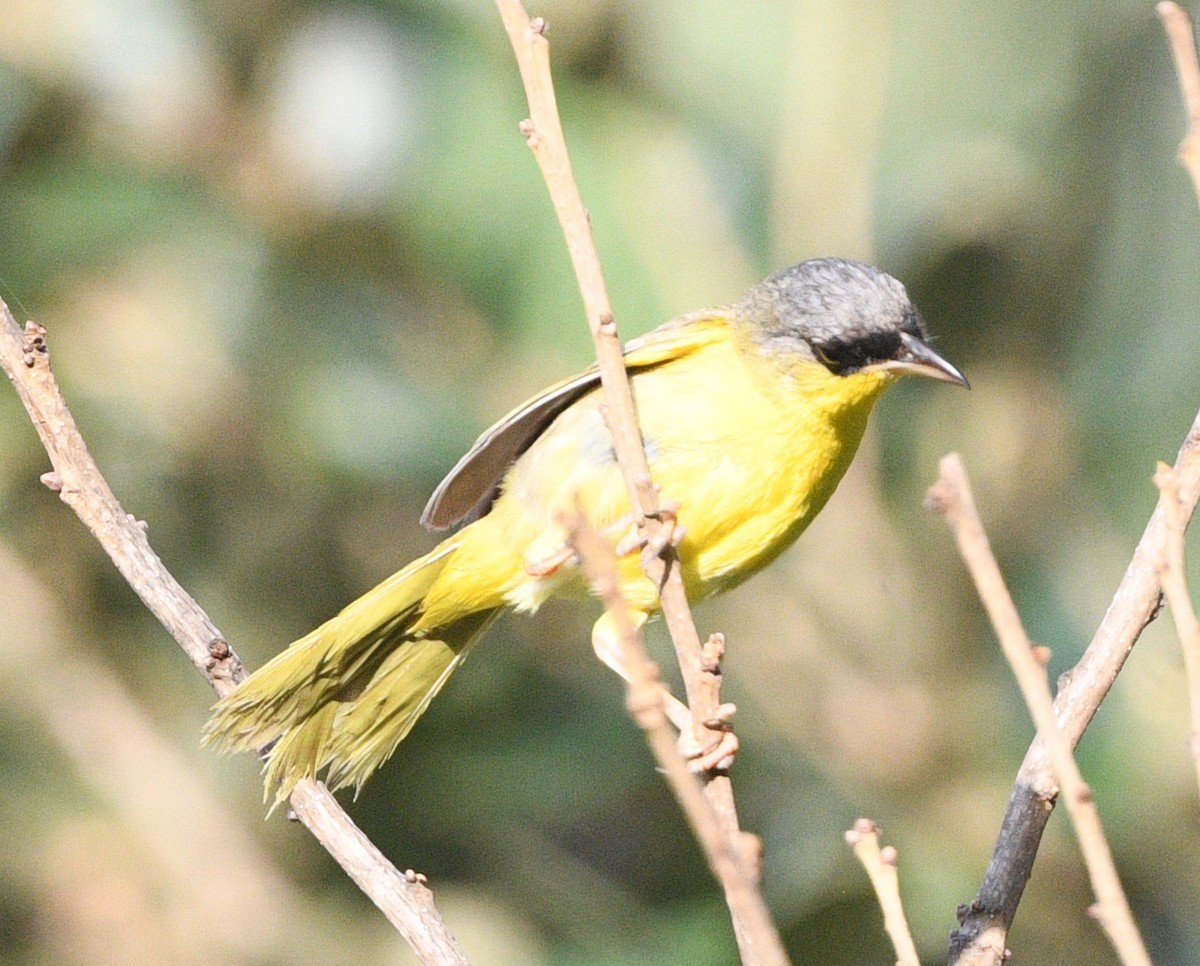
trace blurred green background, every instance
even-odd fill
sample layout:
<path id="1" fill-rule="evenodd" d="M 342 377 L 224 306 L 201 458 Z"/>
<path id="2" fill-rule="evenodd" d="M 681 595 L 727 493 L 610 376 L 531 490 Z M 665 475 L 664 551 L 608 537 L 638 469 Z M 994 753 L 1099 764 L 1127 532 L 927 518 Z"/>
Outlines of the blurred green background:
<path id="1" fill-rule="evenodd" d="M 1200 213 L 1175 155 L 1185 120 L 1153 4 L 1128 0 L 865 2 L 545 0 L 561 107 L 623 335 L 632 336 L 679 312 L 734 299 L 766 272 L 816 254 L 871 258 L 907 282 L 946 355 L 970 375 L 971 393 L 914 382 L 889 394 L 840 493 L 796 548 L 744 589 L 700 609 L 701 628 L 729 635 L 724 699 L 736 702 L 744 749 L 734 772 L 743 824 L 766 840 L 766 895 L 798 963 L 891 963 L 876 905 L 840 834 L 864 814 L 900 849 L 903 894 L 924 958 L 942 960 L 956 905 L 973 898 L 1032 727 L 943 525 L 920 507 L 942 452 L 963 451 L 997 552 L 1034 638 L 1053 649 L 1053 675 L 1075 663 L 1102 614 L 1154 503 L 1153 462 L 1172 458 L 1198 406 Z M 153 545 L 253 667 L 435 542 L 416 522 L 426 496 L 481 429 L 532 391 L 587 364 L 591 350 L 568 260 L 539 176 L 516 127 L 527 113 L 510 49 L 490 1 L 3 0 L 0 36 L 0 292 L 18 317 L 47 325 L 56 371 L 93 452 L 128 511 L 147 521 Z M 13 394 L 0 392 L 0 823 L 0 963 L 366 964 L 408 961 L 400 940 L 301 828 L 263 814 L 254 759 L 218 759 L 197 745 L 211 694 L 73 517 L 36 479 L 49 466 Z M 735 954 L 722 901 L 587 634 L 595 607 L 559 606 L 500 624 L 350 811 L 397 865 L 427 872 L 451 927 L 478 964 L 729 964 Z M 1180 658 L 1167 620 L 1145 636 L 1080 749 L 1135 911 L 1157 963 L 1200 963 L 1200 825 Z M 1072 832 L 1055 814 L 1010 942 L 1022 963 L 1110 962 Z"/>

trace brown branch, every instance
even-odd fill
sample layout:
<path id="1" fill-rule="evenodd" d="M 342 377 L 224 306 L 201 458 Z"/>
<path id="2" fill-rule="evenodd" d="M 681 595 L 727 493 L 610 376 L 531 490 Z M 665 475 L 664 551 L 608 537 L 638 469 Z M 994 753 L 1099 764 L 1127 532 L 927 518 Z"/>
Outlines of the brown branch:
<path id="1" fill-rule="evenodd" d="M 1028 707 L 1037 728 L 1038 738 L 1048 750 L 1051 766 L 1072 819 L 1097 900 L 1092 912 L 1107 932 L 1122 963 L 1149 966 L 1150 962 L 1128 905 L 1090 791 L 1074 759 L 1071 743 L 1057 725 L 1053 700 L 1047 679 L 1043 652 L 1033 647 L 1007 588 L 978 514 L 965 468 L 957 453 L 941 459 L 939 480 L 930 488 L 928 502 L 949 524 Z"/>
<path id="2" fill-rule="evenodd" d="M 22 332 L 6 306 L 0 301 L 0 362 L 29 414 L 54 469 L 41 477 L 43 483 L 60 497 L 92 531 L 131 587 L 179 644 L 220 695 L 228 693 L 244 674 L 242 666 L 205 613 L 174 579 L 150 547 L 145 534 L 145 525 L 124 512 L 92 459 L 61 394 L 50 367 L 44 327 L 30 321 Z"/>
<path id="3" fill-rule="evenodd" d="M 1162 466 L 1155 479 L 1162 492 L 1161 506 L 1167 517 L 1168 535 L 1163 558 L 1163 588 L 1170 603 L 1184 655 L 1192 726 L 1190 745 L 1200 781 L 1200 631 L 1187 589 L 1183 566 L 1183 538 L 1188 514 L 1179 509 L 1179 476 Z M 1169 0 L 1165 0 L 1155 7 L 1168 37 L 1188 118 L 1188 129 L 1180 147 L 1180 159 L 1188 171 L 1200 201 L 1200 65 L 1192 20 L 1182 8 Z"/>
<path id="4" fill-rule="evenodd" d="M 1055 794 L 1053 779 L 1043 743 L 1035 738 L 1018 773 L 991 861 L 975 900 L 960 913 L 960 927 L 952 935 L 950 951 L 952 963 L 995 964 L 1002 962 L 1005 940 L 1031 870 Z M 1072 745 L 1076 744 L 1115 679 L 1142 630 L 1155 615 L 1161 598 L 1158 568 L 1168 529 L 1161 504 L 1152 516 L 1101 625 L 1080 662 L 1061 679 L 1055 707 L 1061 729 Z M 1157 6 L 1172 47 L 1191 126 L 1180 152 L 1200 199 L 1200 71 L 1190 19 L 1175 3 L 1163 2 Z M 1175 466 L 1179 482 L 1179 508 L 1184 528 L 1195 508 L 1200 487 L 1200 413 L 1179 451 Z"/>
<path id="5" fill-rule="evenodd" d="M 132 588 L 181 646 L 219 695 L 227 694 L 246 675 L 242 664 L 205 612 L 171 575 L 148 543 L 145 524 L 132 518 L 121 507 L 89 453 L 53 376 L 43 327 L 30 322 L 22 332 L 6 305 L 0 300 L 0 361 L 37 430 L 54 469 L 42 477 L 91 531 Z M 290 801 L 298 816 L 326 849 L 384 913 L 425 963 L 467 963 L 466 957 L 434 909 L 430 892 L 415 874 L 401 875 L 376 849 L 321 784 L 308 780 L 299 783 Z"/>
<path id="6" fill-rule="evenodd" d="M 952 964 L 1001 964 L 1005 940 L 1030 873 L 1054 799 L 1054 783 L 1043 743 L 1035 738 L 1018 773 L 994 852 L 974 902 L 960 911 L 960 926 L 952 935 L 950 950 Z M 1149 522 L 1100 627 L 1078 665 L 1061 678 L 1055 708 L 1060 728 L 1073 746 L 1079 741 L 1144 627 L 1156 616 L 1161 600 L 1159 569 L 1169 528 L 1161 501 Z M 1156 8 L 1168 35 L 1189 120 L 1189 129 L 1179 152 L 1200 200 L 1200 65 L 1190 18 L 1175 2 L 1160 2 Z M 1187 526 L 1200 495 L 1200 417 L 1199 413 L 1180 449 L 1175 465 L 1179 489 L 1177 528 Z"/>
<path id="7" fill-rule="evenodd" d="M 1179 150 L 1180 159 L 1189 172 L 1199 201 L 1200 197 L 1200 62 L 1197 55 L 1196 42 L 1191 18 L 1180 6 L 1169 0 L 1164 0 L 1156 5 L 1156 11 L 1163 23 L 1176 67 L 1189 125 Z"/>
<path id="8" fill-rule="evenodd" d="M 1167 532 L 1160 569 L 1160 576 L 1164 593 L 1172 612 L 1184 659 L 1191 723 L 1189 743 L 1198 782 L 1200 784 L 1200 622 L 1197 618 L 1186 582 L 1184 542 L 1185 526 L 1180 507 L 1178 473 L 1161 462 L 1153 480 L 1160 490 L 1160 505 L 1165 516 Z"/>
<path id="9" fill-rule="evenodd" d="M 615 624 L 622 668 L 627 672 L 627 706 L 635 722 L 645 733 L 646 739 L 709 862 L 715 877 L 736 893 L 730 900 L 730 907 L 738 912 L 758 953 L 760 962 L 786 961 L 786 957 L 771 960 L 770 945 L 776 934 L 767 908 L 755 881 L 743 873 L 743 856 L 705 799 L 701 782 L 680 753 L 664 705 L 665 693 L 656 666 L 650 659 L 620 587 L 616 556 L 610 543 L 579 514 L 568 522 L 569 540 L 578 553 L 588 579 Z"/>
<path id="10" fill-rule="evenodd" d="M 885 930 L 892 942 L 897 959 L 896 966 L 920 966 L 919 958 L 904 911 L 899 889 L 898 858 L 895 848 L 890 846 L 881 849 L 879 842 L 880 828 L 870 819 L 861 818 L 856 821 L 854 828 L 845 832 L 845 838 L 868 875 L 883 913 Z"/>
<path id="11" fill-rule="evenodd" d="M 68 605 L 0 545 L 0 580 L 5 590 L 6 634 L 0 653 L 0 685 L 6 692 L 6 709 L 35 715 L 69 760 L 76 774 L 128 829 L 150 860 L 139 874 L 155 879 L 162 892 L 159 914 L 183 949 L 204 951 L 203 958 L 211 962 L 301 961 L 317 934 L 316 920 L 264 848 L 237 822 L 213 822 L 223 806 L 143 707 L 139 706 L 104 656 L 83 643 L 69 647 L 64 629 L 71 620 Z M 221 929 L 214 929 L 212 918 L 195 912 L 213 905 L 212 882 L 221 882 Z M 176 960 L 180 953 L 162 951 L 161 960 Z"/>
<path id="12" fill-rule="evenodd" d="M 496 0 L 516 58 L 532 116 L 519 126 L 540 167 L 563 231 L 593 337 L 607 405 L 607 421 L 618 461 L 645 545 L 659 551 L 646 557 L 647 574 L 660 589 L 663 614 L 679 653 L 689 703 L 698 722 L 712 717 L 718 709 L 706 706 L 708 697 L 701 683 L 701 645 L 689 609 L 678 568 L 668 565 L 673 532 L 672 514 L 663 512 L 646 457 L 620 342 L 592 233 L 590 219 L 575 181 L 556 104 L 549 62 L 549 45 L 544 35 L 545 23 L 541 18 L 530 19 L 519 0 Z"/>
<path id="13" fill-rule="evenodd" d="M 712 674 L 705 671 L 705 656 L 687 601 L 680 570 L 672 550 L 674 515 L 663 509 L 647 463 L 623 357 L 592 234 L 590 221 L 574 179 L 554 95 L 544 21 L 529 18 L 520 0 L 496 0 L 517 61 L 530 108 L 530 118 L 520 125 L 541 170 L 567 242 L 595 345 L 602 385 L 606 394 L 607 416 L 615 451 L 648 553 L 642 555 L 645 572 L 659 589 L 662 612 L 676 650 L 692 714 L 695 743 L 702 746 L 727 739 L 728 730 Z M 780 939 L 772 926 L 767 934 L 750 931 L 749 910 L 742 910 L 743 882 L 757 880 L 757 868 L 747 834 L 740 833 L 729 775 L 713 771 L 705 774 L 704 795 L 719 819 L 729 843 L 740 857 L 737 876 L 721 880 L 731 912 L 743 963 L 787 962 Z M 725 868 L 709 856 L 714 869 Z"/>
<path id="14" fill-rule="evenodd" d="M 1043 742 L 1035 737 L 1017 775 L 991 861 L 975 899 L 960 911 L 960 927 L 951 935 L 951 963 L 996 966 L 1002 962 L 1005 940 L 1033 866 L 1044 828 L 1052 810 L 1057 788 Z M 1157 614 L 1161 597 L 1157 570 L 1167 529 L 1162 508 L 1155 509 L 1100 625 L 1079 663 L 1060 678 L 1055 710 L 1059 728 L 1074 748 L 1107 694 L 1143 629 Z M 1200 495 L 1200 412 L 1181 446 L 1175 465 L 1180 484 L 1180 508 L 1185 522 L 1190 519 Z"/>

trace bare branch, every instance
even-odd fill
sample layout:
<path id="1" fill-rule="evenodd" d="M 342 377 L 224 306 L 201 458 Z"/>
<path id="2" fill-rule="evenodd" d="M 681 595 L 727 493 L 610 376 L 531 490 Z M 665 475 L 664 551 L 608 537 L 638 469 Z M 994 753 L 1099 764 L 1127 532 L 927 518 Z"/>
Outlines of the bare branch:
<path id="1" fill-rule="evenodd" d="M 67 504 L 96 537 L 134 591 L 181 646 L 220 696 L 226 694 L 245 676 L 242 664 L 204 612 L 174 579 L 148 544 L 145 525 L 124 512 L 90 456 L 51 370 L 44 327 L 30 321 L 22 332 L 6 306 L 0 301 L 0 361 L 33 422 L 54 469 L 41 480 Z"/>
<path id="2" fill-rule="evenodd" d="M 423 963 L 441 966 L 469 966 L 469 960 L 445 924 L 435 906 L 424 875 L 410 870 L 400 873 L 354 823 L 323 784 L 310 779 L 301 779 L 296 785 L 289 799 L 293 812 L 402 935 Z"/>
<path id="3" fill-rule="evenodd" d="M 496 0 L 512 46 L 529 102 L 531 118 L 520 125 L 542 172 L 566 239 L 594 340 L 615 451 L 637 519 L 639 533 L 650 552 L 642 557 L 647 575 L 659 589 L 662 612 L 676 649 L 692 714 L 694 736 L 698 746 L 727 741 L 728 730 L 711 673 L 706 676 L 703 650 L 687 601 L 682 578 L 673 553 L 674 516 L 660 500 L 646 460 L 620 343 L 592 234 L 590 221 L 574 179 L 554 95 L 544 20 L 530 18 L 519 0 Z M 768 933 L 750 929 L 749 910 L 742 910 L 743 880 L 753 882 L 758 876 L 745 833 L 740 833 L 730 780 L 724 772 L 710 772 L 705 774 L 704 795 L 719 819 L 732 849 L 740 856 L 737 875 L 722 881 L 744 963 L 786 962 L 782 944 L 772 925 Z M 725 868 L 710 857 L 710 862 L 716 870 Z"/>
<path id="4" fill-rule="evenodd" d="M 1036 725 L 1040 741 L 1048 750 L 1052 767 L 1073 822 L 1097 900 L 1092 912 L 1108 933 L 1122 963 L 1149 966 L 1150 962 L 1127 902 L 1090 792 L 1072 755 L 1072 744 L 1057 725 L 1053 700 L 1046 676 L 1044 651 L 1032 647 L 993 554 L 974 501 L 965 467 L 957 453 L 941 459 L 939 480 L 930 488 L 928 502 L 945 518 L 952 531 Z"/>
<path id="5" fill-rule="evenodd" d="M 754 948 L 761 951 L 759 961 L 770 962 L 767 952 L 777 937 L 769 913 L 755 882 L 743 873 L 744 857 L 731 840 L 704 798 L 702 784 L 679 752 L 664 706 L 664 691 L 655 665 L 650 659 L 620 587 L 614 548 L 580 515 L 567 522 L 571 543 L 578 553 L 593 588 L 602 601 L 617 631 L 616 640 L 622 651 L 621 665 L 628 675 L 627 706 L 636 724 L 644 730 L 647 741 L 706 855 L 716 878 L 734 892 L 729 904 L 743 919 Z"/>
<path id="6" fill-rule="evenodd" d="M 5 304 L 0 300 L 0 362 L 26 408 L 54 468 L 41 479 L 71 507 L 109 555 L 125 579 L 184 650 L 220 696 L 229 692 L 246 675 L 242 663 L 204 611 L 171 575 L 149 545 L 145 526 L 123 510 L 89 453 L 53 376 L 43 327 L 30 322 L 22 332 Z M 432 905 L 432 896 L 419 877 L 401 875 L 353 823 L 322 784 L 306 780 L 298 784 L 291 800 L 297 814 L 319 841 L 379 907 L 426 963 L 465 964 L 468 960 Z"/>
<path id="7" fill-rule="evenodd" d="M 892 942 L 897 958 L 896 966 L 920 966 L 919 958 L 904 911 L 899 890 L 898 859 L 896 849 L 890 846 L 881 849 L 879 842 L 880 827 L 869 819 L 861 818 L 856 821 L 854 828 L 845 833 L 846 840 L 865 869 L 874 889 L 884 917 L 884 926 Z"/>
<path id="8" fill-rule="evenodd" d="M 1153 480 L 1161 491 L 1160 504 L 1166 520 L 1167 532 L 1160 569 L 1163 590 L 1172 612 L 1184 659 L 1191 723 L 1189 743 L 1198 780 L 1200 784 L 1200 622 L 1197 618 L 1186 582 L 1184 545 L 1185 523 L 1180 507 L 1178 473 L 1161 462 Z"/>
<path id="9" fill-rule="evenodd" d="M 1017 775 L 991 860 L 976 898 L 960 911 L 960 927 L 951 935 L 951 963 L 998 965 L 1003 962 L 1004 942 L 1030 875 L 1045 826 L 1052 810 L 1057 787 L 1044 744 L 1035 737 Z M 1152 515 L 1105 616 L 1079 663 L 1060 678 L 1055 710 L 1059 728 L 1073 746 L 1077 744 L 1115 680 L 1143 629 L 1156 615 L 1161 602 L 1158 569 L 1167 528 L 1161 506 Z M 1200 412 L 1181 446 L 1175 465 L 1180 485 L 1180 510 L 1186 525 L 1200 496 Z"/>
<path id="10" fill-rule="evenodd" d="M 1200 62 L 1198 58 L 1192 21 L 1189 15 L 1177 4 L 1168 0 L 1164 0 L 1156 5 L 1156 11 L 1164 25 L 1178 74 L 1181 91 L 1189 121 L 1189 127 L 1181 144 L 1179 154 L 1181 162 L 1188 170 L 1200 201 Z"/>
<path id="11" fill-rule="evenodd" d="M 661 552 L 646 558 L 647 574 L 660 589 L 664 618 L 675 640 L 690 704 L 697 720 L 697 738 L 704 732 L 698 722 L 714 715 L 717 707 L 706 707 L 700 673 L 701 645 L 689 609 L 678 568 L 668 566 L 674 523 L 673 515 L 664 511 L 646 459 L 622 350 L 595 245 L 589 217 L 575 181 L 556 104 L 549 62 L 549 45 L 544 34 L 546 24 L 541 18 L 530 19 L 519 0 L 496 0 L 516 57 L 532 116 L 519 126 L 539 165 L 561 225 L 577 279 L 593 338 L 607 403 L 607 420 L 615 451 L 645 545 Z"/>
<path id="12" fill-rule="evenodd" d="M 976 899 L 960 912 L 960 926 L 951 937 L 951 963 L 997 965 L 1003 961 L 1005 939 L 1030 874 L 1043 831 L 1053 805 L 1055 787 L 1044 744 L 1040 738 L 1033 741 L 1017 776 L 995 849 Z M 1159 569 L 1170 528 L 1161 501 L 1149 522 L 1100 627 L 1078 665 L 1064 676 L 1054 705 L 1060 729 L 1072 745 L 1076 744 L 1100 705 L 1145 626 L 1156 616 L 1161 600 Z M 1164 0 L 1156 8 L 1168 35 L 1190 124 L 1179 153 L 1200 200 L 1200 70 L 1191 20 L 1177 4 Z M 1187 526 L 1200 495 L 1200 413 L 1180 448 L 1175 467 L 1179 490 L 1177 530 Z"/>

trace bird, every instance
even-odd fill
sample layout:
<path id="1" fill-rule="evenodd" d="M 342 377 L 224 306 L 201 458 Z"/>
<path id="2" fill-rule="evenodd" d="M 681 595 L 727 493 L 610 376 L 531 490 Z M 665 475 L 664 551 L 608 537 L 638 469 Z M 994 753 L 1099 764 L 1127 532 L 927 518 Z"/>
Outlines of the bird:
<path id="1" fill-rule="evenodd" d="M 486 430 L 436 489 L 421 519 L 430 530 L 460 529 L 281 652 L 216 703 L 204 739 L 227 750 L 256 750 L 264 757 L 265 794 L 283 802 L 301 779 L 320 776 L 331 789 L 361 785 L 388 759 L 488 627 L 506 609 L 532 613 L 551 596 L 588 597 L 587 581 L 569 543 L 567 516 L 580 513 L 619 550 L 618 581 L 637 627 L 657 614 L 658 594 L 627 541 L 634 519 L 606 420 L 596 365 L 533 396 Z M 757 282 L 738 302 L 682 315 L 627 343 L 623 350 L 651 476 L 676 511 L 680 537 L 674 551 L 691 602 L 740 584 L 788 548 L 822 509 L 851 463 L 877 400 L 903 375 L 926 377 L 969 388 L 963 373 L 932 348 L 926 326 L 900 281 L 869 264 L 833 257 L 806 260 Z M 593 628 L 593 644 L 602 657 L 614 627 L 603 614 Z"/>

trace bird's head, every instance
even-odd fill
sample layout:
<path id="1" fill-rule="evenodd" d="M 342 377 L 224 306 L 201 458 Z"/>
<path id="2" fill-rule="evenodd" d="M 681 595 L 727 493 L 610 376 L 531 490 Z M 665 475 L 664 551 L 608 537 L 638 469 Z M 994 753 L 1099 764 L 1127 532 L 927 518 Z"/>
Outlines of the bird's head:
<path id="1" fill-rule="evenodd" d="M 754 337 L 767 352 L 793 353 L 824 365 L 833 375 L 846 376 L 865 371 L 885 371 L 922 376 L 969 387 L 963 373 L 931 348 L 925 325 L 900 281 L 868 264 L 835 258 L 818 258 L 781 270 L 751 288 L 736 307 L 754 324 Z"/>

